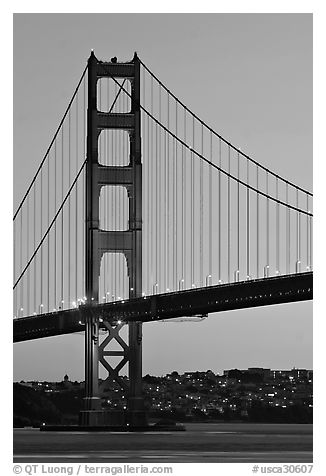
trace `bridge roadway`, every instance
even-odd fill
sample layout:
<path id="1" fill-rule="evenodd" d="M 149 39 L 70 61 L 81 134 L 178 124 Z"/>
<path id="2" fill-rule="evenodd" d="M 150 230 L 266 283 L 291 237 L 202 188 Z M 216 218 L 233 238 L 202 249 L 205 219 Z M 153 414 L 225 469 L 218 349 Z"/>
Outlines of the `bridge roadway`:
<path id="1" fill-rule="evenodd" d="M 86 316 L 91 313 L 113 324 L 120 320 L 126 322 L 137 321 L 148 322 L 165 319 L 253 307 L 292 302 L 311 300 L 313 296 L 313 272 L 289 275 L 244 281 L 228 284 L 224 284 L 149 296 L 130 300 L 99 304 L 95 306 L 82 305 L 75 309 L 66 310 L 34 316 L 13 319 L 13 334 L 14 342 L 17 342 L 83 331 Z"/>

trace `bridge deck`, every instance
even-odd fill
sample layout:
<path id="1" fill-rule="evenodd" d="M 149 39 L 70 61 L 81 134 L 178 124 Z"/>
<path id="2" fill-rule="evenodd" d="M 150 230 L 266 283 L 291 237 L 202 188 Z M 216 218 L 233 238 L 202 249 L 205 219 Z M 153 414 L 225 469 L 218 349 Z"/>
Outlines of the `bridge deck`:
<path id="1" fill-rule="evenodd" d="M 181 291 L 172 293 L 161 294 L 111 303 L 99 304 L 95 306 L 81 306 L 77 309 L 59 311 L 52 313 L 15 319 L 13 323 L 13 332 L 14 342 L 18 342 L 52 336 L 67 334 L 84 330 L 84 321 L 89 312 L 107 320 L 112 324 L 119 320 L 127 322 L 136 321 L 148 322 L 165 319 L 253 307 L 300 301 L 311 300 L 313 296 L 313 272 L 304 273 L 253 280 Z"/>

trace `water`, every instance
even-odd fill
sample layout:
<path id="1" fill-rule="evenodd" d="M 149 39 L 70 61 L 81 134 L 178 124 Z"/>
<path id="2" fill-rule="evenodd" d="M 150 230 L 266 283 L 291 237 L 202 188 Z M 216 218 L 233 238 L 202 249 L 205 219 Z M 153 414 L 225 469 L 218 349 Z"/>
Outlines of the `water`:
<path id="1" fill-rule="evenodd" d="M 190 423 L 186 425 L 187 432 L 137 433 L 102 432 L 98 433 L 76 432 L 41 432 L 36 429 L 15 429 L 13 438 L 14 446 L 14 463 L 57 462 L 67 463 L 87 462 L 99 463 L 110 462 L 140 462 L 145 463 L 160 462 L 183 463 L 195 462 L 199 463 L 234 462 L 273 462 L 312 463 L 312 425 L 287 424 L 221 423 L 202 424 Z"/>

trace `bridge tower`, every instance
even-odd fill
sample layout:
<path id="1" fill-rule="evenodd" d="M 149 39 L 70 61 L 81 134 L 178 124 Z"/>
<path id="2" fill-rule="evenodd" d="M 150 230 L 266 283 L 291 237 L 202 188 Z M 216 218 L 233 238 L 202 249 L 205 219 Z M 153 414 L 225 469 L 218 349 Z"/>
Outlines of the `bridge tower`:
<path id="1" fill-rule="evenodd" d="M 91 309 L 99 302 L 99 280 L 101 260 L 105 253 L 123 253 L 126 259 L 129 279 L 129 297 L 133 298 L 142 296 L 142 182 L 140 92 L 140 63 L 136 53 L 132 61 L 127 63 L 102 62 L 97 59 L 92 51 L 88 61 L 88 90 L 87 135 L 86 190 L 85 280 L 87 316 L 85 322 L 85 392 L 84 407 L 80 416 L 80 424 L 88 426 L 94 426 L 129 423 L 130 426 L 141 426 L 147 424 L 142 393 L 142 322 L 129 323 L 128 343 L 118 334 L 123 324 L 111 325 L 105 320 L 105 315 L 100 317 Z M 121 186 L 127 189 L 129 208 L 129 228 L 124 231 L 109 231 L 100 229 L 99 216 L 99 202 L 100 192 L 102 186 Z M 125 113 L 100 112 L 97 108 L 97 83 L 100 78 L 125 79 L 131 82 L 131 110 Z M 129 132 L 130 150 L 129 162 L 127 166 L 105 166 L 99 163 L 98 158 L 99 136 L 102 130 L 123 130 Z M 101 408 L 101 402 L 98 383 L 98 371 L 100 361 L 108 371 L 108 382 L 116 381 L 128 392 L 128 406 L 127 413 L 114 421 L 112 412 L 104 412 Z M 129 367 L 129 388 L 125 388 L 125 383 L 119 376 L 119 371 L 128 361 Z M 104 357 L 122 355 L 122 360 L 116 368 L 112 367 Z M 117 340 L 122 347 L 121 351 L 105 350 L 113 339 Z M 108 335 L 100 345 L 99 339 L 99 326 L 108 330 Z"/>

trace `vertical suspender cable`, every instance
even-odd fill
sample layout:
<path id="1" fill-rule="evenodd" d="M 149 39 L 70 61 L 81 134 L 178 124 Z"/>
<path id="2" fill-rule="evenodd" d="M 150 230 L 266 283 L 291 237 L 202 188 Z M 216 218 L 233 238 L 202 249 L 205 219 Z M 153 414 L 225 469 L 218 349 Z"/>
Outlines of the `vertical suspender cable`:
<path id="1" fill-rule="evenodd" d="M 203 286 L 203 162 L 201 159 L 200 164 L 200 241 L 199 245 L 200 263 L 200 284 L 202 288 Z M 204 143 L 203 132 L 203 125 L 201 125 L 201 153 L 202 157 L 204 154 L 203 147 L 204 149 L 203 141 Z"/>
<path id="2" fill-rule="evenodd" d="M 158 237 L 159 245 L 158 249 L 159 267 L 159 278 L 157 282 L 161 289 L 162 286 L 161 279 L 162 268 L 161 264 L 162 254 L 162 244 L 161 221 L 162 218 L 161 213 L 162 208 L 161 203 L 161 198 L 162 200 L 161 193 L 162 170 L 161 155 L 161 130 L 159 130 L 159 142 L 158 151 L 159 149 L 158 158 L 158 168 L 157 172 L 159 176 L 158 189 L 159 210 L 158 223 L 159 226 L 158 231 Z M 161 85 L 159 85 L 159 121 L 161 124 Z"/>
<path id="3" fill-rule="evenodd" d="M 182 147 L 182 202 L 181 206 L 182 218 L 182 240 L 181 238 L 182 246 L 182 282 L 184 286 L 185 280 L 185 274 L 186 276 L 185 268 L 186 258 L 185 260 L 186 252 L 185 234 L 186 222 L 186 210 L 184 209 L 186 201 L 186 182 L 187 184 L 186 177 L 186 166 L 185 157 L 186 151 L 184 147 Z M 186 110 L 184 107 L 184 141 L 186 144 Z"/>
<path id="4" fill-rule="evenodd" d="M 82 272 L 81 277 L 82 275 L 82 297 L 84 297 L 86 292 L 84 287 L 85 279 L 85 271 L 84 266 L 85 258 L 84 260 L 85 252 L 85 225 L 84 227 L 85 219 L 85 173 L 83 173 L 82 178 L 82 202 L 83 204 L 82 209 L 82 213 L 81 215 L 83 220 L 82 223 L 82 252 L 81 256 Z M 86 158 L 86 80 L 84 77 L 83 88 L 83 160 L 87 159 Z"/>
<path id="5" fill-rule="evenodd" d="M 23 206 L 20 211 L 20 273 L 22 273 L 23 269 Z M 20 309 L 24 308 L 24 295 L 23 280 L 20 286 Z M 41 202 L 42 204 L 42 199 Z"/>
<path id="6" fill-rule="evenodd" d="M 147 155 L 146 154 L 147 161 L 146 163 L 147 167 L 147 189 L 146 187 L 147 195 L 147 223 L 146 221 L 147 229 L 147 277 L 146 275 L 147 281 L 147 293 L 150 293 L 150 278 L 151 256 L 151 247 L 150 249 L 151 242 L 150 223 L 151 225 L 150 216 L 150 181 L 151 171 L 150 173 L 151 168 L 150 145 L 150 119 L 146 114 L 145 116 L 147 119 L 147 151 L 146 149 Z"/>
<path id="7" fill-rule="evenodd" d="M 146 96 L 145 73 L 145 68 L 142 67 L 142 99 L 141 106 L 146 109 Z M 142 187 L 144 198 L 143 204 L 145 221 L 146 217 L 145 207 L 147 206 L 148 196 L 147 198 L 146 180 L 144 176 Z M 148 175 L 147 174 L 146 144 L 143 140 L 142 160 L 144 167 L 144 174 Z M 146 115 L 142 109 L 141 114 L 142 128 L 144 132 L 146 130 L 145 123 L 146 119 Z M 148 239 L 148 233 L 145 228 L 146 234 L 146 240 L 143 241 L 143 245 L 145 242 L 146 249 L 147 251 L 148 245 L 147 241 Z M 143 282 L 142 287 L 146 290 L 147 288 L 147 275 Z M 146 270 L 148 266 L 147 254 L 144 252 L 143 256 L 146 264 Z M 143 268 L 145 272 L 145 265 Z M 130 297 L 129 293 L 127 297 Z"/>
<path id="8" fill-rule="evenodd" d="M 40 171 L 40 196 L 40 239 L 42 239 L 43 231 L 43 167 Z M 40 294 L 41 292 L 40 299 L 40 311 L 42 314 L 43 300 L 43 247 L 44 249 L 43 245 L 41 248 L 40 261 Z"/>
<path id="9" fill-rule="evenodd" d="M 240 280 L 239 279 L 240 267 L 240 186 L 238 181 L 237 184 L 237 264 L 236 277 L 236 281 Z M 240 176 L 240 168 L 239 151 L 237 154 L 237 177 L 239 180 Z"/>
<path id="10" fill-rule="evenodd" d="M 75 274 L 76 272 L 75 279 L 75 297 L 76 303 L 78 306 L 78 248 L 78 199 L 79 183 L 78 179 L 76 183 L 75 194 Z M 75 171 L 77 177 L 78 171 L 78 115 L 78 92 L 76 98 L 76 167 Z"/>
<path id="11" fill-rule="evenodd" d="M 289 274 L 290 270 L 290 210 L 287 206 L 286 211 L 286 274 Z M 288 185 L 286 182 L 286 204 L 288 204 Z"/>
<path id="12" fill-rule="evenodd" d="M 297 211 L 296 213 L 296 268 L 295 266 L 296 272 L 297 272 L 299 257 L 299 215 Z M 296 206 L 298 209 L 298 190 L 296 187 Z"/>
<path id="13" fill-rule="evenodd" d="M 194 225 L 194 170 L 194 155 L 192 151 L 191 153 L 191 208 L 190 206 L 191 212 L 191 286 L 194 287 Z M 192 116 L 192 148 L 194 151 L 195 143 L 195 127 L 194 116 Z"/>
<path id="14" fill-rule="evenodd" d="M 248 187 L 247 188 L 246 192 L 247 194 L 247 198 L 246 203 L 247 207 L 247 211 L 246 215 L 247 219 L 247 226 L 246 224 L 247 232 L 247 258 L 246 275 L 247 279 L 250 279 L 250 191 Z M 247 185 L 249 185 L 249 161 L 247 158 Z"/>
<path id="15" fill-rule="evenodd" d="M 219 160 L 218 181 L 218 281 L 220 285 L 221 281 L 221 172 L 222 158 L 221 139 L 219 139 Z"/>
<path id="16" fill-rule="evenodd" d="M 310 216 L 306 215 L 306 267 L 307 271 L 310 271 L 309 249 L 309 217 Z M 309 197 L 307 193 L 306 195 L 306 209 L 308 213 L 309 211 Z"/>
<path id="17" fill-rule="evenodd" d="M 27 198 L 27 228 L 26 247 L 26 261 L 28 261 L 29 257 L 29 220 L 30 222 L 29 215 L 29 201 L 30 195 L 28 195 Z M 26 308 L 27 316 L 29 315 L 30 299 L 30 267 L 28 267 L 27 274 L 27 297 Z"/>
<path id="18" fill-rule="evenodd" d="M 54 228 L 54 307 L 56 310 L 57 306 L 57 221 L 55 221 Z M 54 146 L 54 154 L 55 158 L 54 163 L 54 214 L 56 214 L 57 198 L 57 141 L 55 141 Z"/>
<path id="19" fill-rule="evenodd" d="M 153 278 L 154 256 L 154 245 L 153 241 L 154 227 L 154 185 L 153 187 L 154 181 L 154 163 L 153 158 L 154 154 L 153 145 L 153 122 L 151 119 L 150 138 L 150 151 L 151 169 L 150 192 L 151 197 L 150 201 L 151 215 L 150 223 L 151 223 L 150 233 L 151 241 L 151 256 L 150 279 L 150 292 L 151 294 L 153 283 Z M 150 110 L 153 117 L 153 78 L 151 75 L 151 94 L 150 98 L 151 101 Z"/>
<path id="20" fill-rule="evenodd" d="M 301 217 L 300 212 L 297 212 L 297 255 L 296 272 L 300 272 L 301 258 L 301 229 L 300 231 L 301 225 Z M 297 187 L 296 190 L 296 207 L 299 208 L 299 191 Z"/>
<path id="21" fill-rule="evenodd" d="M 48 312 L 50 312 L 50 234 L 49 232 L 47 239 L 47 304 Z M 47 190 L 48 194 L 47 205 L 47 226 L 49 229 L 50 221 L 50 160 L 48 161 L 47 174 Z"/>
<path id="22" fill-rule="evenodd" d="M 15 281 L 18 274 L 19 266 L 17 262 L 18 262 L 19 254 L 19 249 L 17 245 L 17 228 L 19 231 L 19 223 L 18 219 L 16 220 L 18 221 L 14 220 L 13 225 L 14 241 L 13 245 L 14 249 L 14 270 L 13 277 Z M 18 289 L 14 289 L 14 316 L 15 318 L 19 317 L 19 298 Z"/>
<path id="23" fill-rule="evenodd" d="M 256 261 L 257 268 L 256 270 L 256 274 L 257 280 L 259 277 L 259 193 L 257 193 L 256 196 L 256 202 L 257 216 L 257 220 L 256 235 L 257 233 L 256 240 L 256 252 L 257 256 Z M 259 167 L 257 164 L 256 173 L 256 187 L 258 191 L 259 189 Z"/>
<path id="24" fill-rule="evenodd" d="M 312 232 L 313 234 L 312 225 L 312 216 L 309 216 L 309 270 L 312 271 L 313 263 L 312 247 L 313 239 Z"/>
<path id="25" fill-rule="evenodd" d="M 163 292 L 165 292 L 167 287 L 166 278 L 166 222 L 167 218 L 166 199 L 166 181 L 167 183 L 166 176 L 166 132 L 167 131 L 163 130 L 163 151 L 162 149 L 163 161 L 162 167 L 163 173 L 162 196 L 162 204 L 164 212 L 162 218 L 163 222 L 162 229 L 162 257 L 163 261 L 162 266 L 163 276 L 163 280 L 162 284 L 163 288 Z"/>
<path id="26" fill-rule="evenodd" d="M 71 257 L 70 253 L 71 249 L 71 242 L 70 238 L 71 230 L 71 198 L 69 193 L 68 202 L 68 239 L 67 243 L 68 249 L 68 273 L 67 277 L 68 281 L 68 306 L 71 307 L 71 276 L 70 272 L 71 266 Z M 71 112 L 69 109 L 68 120 L 68 187 L 70 187 L 71 181 Z"/>
<path id="27" fill-rule="evenodd" d="M 164 214 L 165 212 L 164 221 L 165 224 L 164 241 L 164 291 L 166 291 L 168 287 L 167 269 L 168 265 L 167 263 L 168 249 L 167 239 L 168 219 L 168 194 L 167 190 L 168 184 L 168 157 L 167 138 L 167 134 L 164 129 L 164 199 L 165 197 L 164 204 Z"/>
<path id="28" fill-rule="evenodd" d="M 173 136 L 171 140 L 172 154 L 172 160 L 171 171 L 172 177 L 171 184 L 172 198 L 171 196 L 172 220 L 171 242 L 172 254 L 172 278 L 171 283 L 173 292 L 175 289 L 175 262 L 176 258 L 175 251 L 175 243 L 176 239 L 175 234 L 175 182 L 176 178 L 175 173 L 175 139 Z M 173 127 L 173 106 L 171 103 L 171 130 Z"/>
<path id="29" fill-rule="evenodd" d="M 33 232 L 33 251 L 35 251 L 36 245 L 36 181 L 33 186 L 33 223 L 34 227 Z M 36 283 L 36 264 L 37 258 L 36 256 L 34 260 L 33 273 L 33 289 L 34 293 L 33 300 L 33 307 L 35 313 L 37 311 L 36 306 L 36 288 L 37 290 Z"/>
<path id="30" fill-rule="evenodd" d="M 230 203 L 230 176 L 229 177 L 228 175 L 227 182 L 227 259 L 228 279 L 228 283 L 230 283 L 230 232 L 230 220 L 231 216 Z M 228 170 L 229 176 L 230 174 L 230 146 L 228 146 Z"/>
<path id="31" fill-rule="evenodd" d="M 279 222 L 280 220 L 279 213 L 279 203 L 277 203 L 276 206 L 276 273 L 280 275 L 280 247 L 279 238 L 280 240 L 279 233 L 280 226 Z M 276 177 L 276 198 L 277 200 L 279 196 L 278 183 L 278 177 Z"/>
<path id="32" fill-rule="evenodd" d="M 62 209 L 61 216 L 61 308 L 64 309 L 64 209 Z M 64 125 L 62 128 L 62 138 L 61 165 L 61 203 L 63 202 L 64 196 L 64 175 L 65 177 L 64 168 Z"/>
<path id="33" fill-rule="evenodd" d="M 209 218 L 208 216 L 209 222 L 209 255 L 208 260 L 209 258 L 208 272 L 210 280 L 210 284 L 211 283 L 212 277 L 212 235 L 213 225 L 212 220 L 213 222 L 212 211 L 212 168 L 213 167 L 209 166 Z M 213 149 L 212 138 L 212 134 L 210 131 L 210 161 L 213 162 Z"/>
<path id="34" fill-rule="evenodd" d="M 158 231 L 159 213 L 158 202 L 158 179 L 159 181 L 158 172 L 158 126 L 156 122 L 155 127 L 155 182 L 155 293 L 157 292 L 158 280 L 158 258 L 159 260 L 158 251 L 158 242 L 159 238 Z"/>
<path id="35" fill-rule="evenodd" d="M 269 199 L 267 196 L 266 201 L 266 211 L 267 209 L 266 218 L 266 251 L 267 261 L 266 265 L 267 277 L 269 276 L 269 251 L 270 253 L 269 246 Z M 266 193 L 268 197 L 269 189 L 269 180 L 268 171 L 266 171 Z"/>
<path id="36" fill-rule="evenodd" d="M 170 244 L 169 242 L 170 214 L 170 190 L 169 186 L 170 182 L 170 160 L 169 153 L 170 149 L 169 142 L 170 138 L 167 134 L 167 232 L 166 255 L 166 261 L 167 265 L 166 269 L 167 281 L 167 290 L 170 290 L 169 275 L 169 262 L 170 264 L 169 253 Z M 167 96 L 167 128 L 169 131 L 170 124 L 170 120 L 169 115 L 170 111 L 169 102 L 169 93 Z"/>
<path id="37" fill-rule="evenodd" d="M 13 269 L 13 276 L 15 282 L 16 280 L 16 223 L 14 219 L 13 224 Z M 17 291 L 18 290 L 14 289 L 14 317 L 17 317 Z"/>
<path id="38" fill-rule="evenodd" d="M 178 260 L 178 199 L 177 201 L 178 195 L 178 160 L 177 156 L 178 148 L 178 141 L 174 140 L 175 144 L 174 171 L 174 190 L 173 194 L 174 200 L 174 272 L 174 290 L 178 289 L 177 288 Z M 178 103 L 179 102 L 175 101 L 175 134 L 178 138 Z"/>

